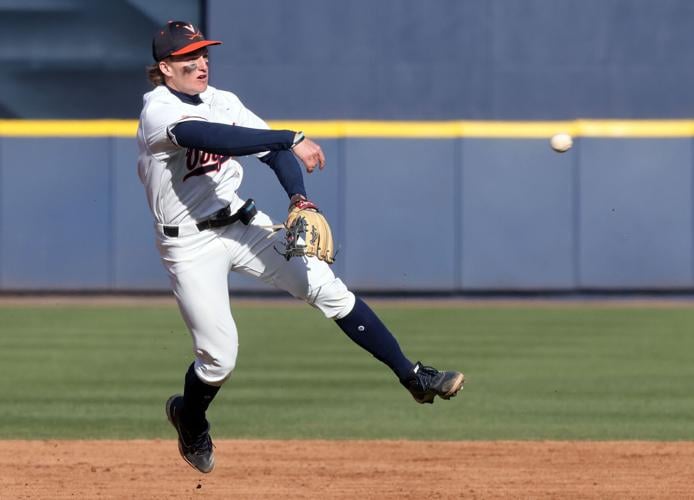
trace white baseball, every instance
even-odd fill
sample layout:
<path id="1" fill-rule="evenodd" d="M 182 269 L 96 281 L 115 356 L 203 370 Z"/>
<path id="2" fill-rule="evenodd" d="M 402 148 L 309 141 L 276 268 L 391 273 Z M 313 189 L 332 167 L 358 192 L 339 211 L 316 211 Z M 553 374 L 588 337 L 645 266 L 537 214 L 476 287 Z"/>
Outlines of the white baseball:
<path id="1" fill-rule="evenodd" d="M 572 147 L 573 143 L 572 137 L 568 134 L 564 133 L 558 133 L 551 137 L 550 142 L 551 147 L 554 151 L 562 153 L 568 151 Z"/>

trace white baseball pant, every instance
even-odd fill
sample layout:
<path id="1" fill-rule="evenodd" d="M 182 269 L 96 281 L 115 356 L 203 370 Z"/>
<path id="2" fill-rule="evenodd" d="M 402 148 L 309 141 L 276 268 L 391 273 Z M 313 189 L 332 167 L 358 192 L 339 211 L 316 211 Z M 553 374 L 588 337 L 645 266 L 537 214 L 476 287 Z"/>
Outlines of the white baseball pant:
<path id="1" fill-rule="evenodd" d="M 206 230 L 176 237 L 168 237 L 158 231 L 157 245 L 164 265 L 171 279 L 172 287 L 182 315 L 192 337 L 195 357 L 195 370 L 198 377 L 207 384 L 219 386 L 229 377 L 235 366 L 238 350 L 238 332 L 231 312 L 227 280 L 229 271 L 240 272 L 260 279 L 320 309 L 327 318 L 341 319 L 354 308 L 355 297 L 327 264 L 313 257 L 284 259 L 274 248 L 282 249 L 283 232 L 271 230 L 272 220 L 260 210 L 248 226 L 238 222 L 225 227 Z"/>

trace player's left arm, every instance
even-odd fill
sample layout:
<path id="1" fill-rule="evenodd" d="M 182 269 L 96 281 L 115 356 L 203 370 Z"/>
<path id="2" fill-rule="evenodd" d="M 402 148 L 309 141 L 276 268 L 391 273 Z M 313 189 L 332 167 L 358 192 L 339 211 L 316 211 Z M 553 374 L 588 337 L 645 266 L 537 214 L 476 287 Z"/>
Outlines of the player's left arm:
<path id="1" fill-rule="evenodd" d="M 296 195 L 301 195 L 306 199 L 306 191 L 304 187 L 303 178 L 300 166 L 297 161 L 297 157 L 305 164 L 307 172 L 311 173 L 318 165 L 320 169 L 324 168 L 325 160 L 321 147 L 301 135 L 289 151 L 273 151 L 259 158 L 263 162 L 267 164 L 275 173 L 282 186 L 290 198 Z"/>
<path id="2" fill-rule="evenodd" d="M 273 171 L 290 199 L 297 194 L 306 197 L 306 193 L 301 168 L 298 163 L 295 156 L 289 151 L 273 151 L 259 158 L 263 162 L 267 164 Z"/>

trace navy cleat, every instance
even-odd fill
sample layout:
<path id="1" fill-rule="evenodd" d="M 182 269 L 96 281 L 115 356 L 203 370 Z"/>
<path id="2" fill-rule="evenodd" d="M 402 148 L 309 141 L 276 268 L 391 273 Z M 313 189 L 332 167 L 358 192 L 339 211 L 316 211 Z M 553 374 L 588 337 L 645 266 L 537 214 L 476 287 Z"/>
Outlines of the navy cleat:
<path id="1" fill-rule="evenodd" d="M 426 403 L 433 404 L 435 396 L 448 400 L 453 397 L 463 388 L 464 376 L 462 373 L 455 371 L 439 371 L 432 367 L 424 366 L 418 361 L 413 369 L 413 374 L 408 378 L 400 381 L 406 387 L 418 403 L 422 404 Z"/>
<path id="2" fill-rule="evenodd" d="M 184 426 L 181 420 L 181 414 L 183 406 L 183 395 L 177 394 L 172 396 L 167 400 L 166 407 L 167 418 L 176 430 L 178 434 L 178 445 L 179 451 L 183 459 L 194 468 L 203 473 L 208 473 L 212 471 L 215 464 L 213 448 L 213 444 L 209 434 L 209 423 L 201 434 L 197 435 L 192 435 Z"/>

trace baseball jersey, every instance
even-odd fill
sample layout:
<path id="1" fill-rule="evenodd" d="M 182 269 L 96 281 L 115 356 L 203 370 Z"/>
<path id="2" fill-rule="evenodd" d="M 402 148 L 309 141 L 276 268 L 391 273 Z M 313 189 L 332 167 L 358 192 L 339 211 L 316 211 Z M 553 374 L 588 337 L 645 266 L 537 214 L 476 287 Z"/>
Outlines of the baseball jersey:
<path id="1" fill-rule="evenodd" d="M 143 96 L 144 106 L 140 116 L 137 135 L 139 152 L 138 163 L 138 175 L 145 188 L 149 205 L 156 223 L 177 225 L 197 222 L 206 218 L 228 205 L 235 211 L 242 203 L 236 193 L 243 179 L 243 168 L 233 157 L 209 153 L 177 145 L 169 131 L 177 124 L 189 120 L 199 120 L 258 129 L 269 129 L 268 125 L 251 111 L 247 109 L 235 94 L 208 86 L 207 90 L 199 95 L 201 103 L 185 102 L 171 92 L 166 86 L 160 85 Z M 262 157 L 266 152 L 257 154 Z"/>

